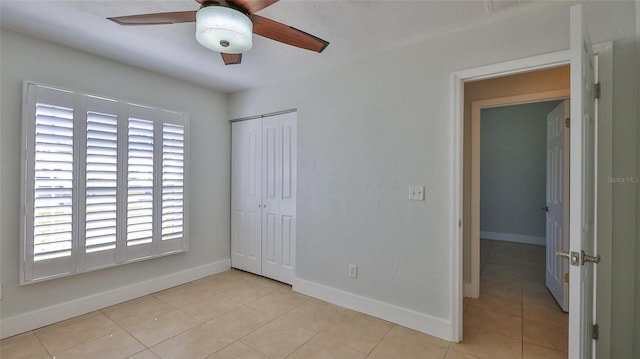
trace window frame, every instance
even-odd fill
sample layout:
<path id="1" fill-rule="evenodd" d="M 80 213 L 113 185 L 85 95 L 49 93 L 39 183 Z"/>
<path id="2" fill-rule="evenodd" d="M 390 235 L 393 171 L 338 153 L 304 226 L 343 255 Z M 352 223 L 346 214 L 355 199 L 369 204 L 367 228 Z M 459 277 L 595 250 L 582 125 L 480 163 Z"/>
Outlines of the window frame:
<path id="1" fill-rule="evenodd" d="M 23 86 L 21 184 L 20 284 L 24 285 L 130 263 L 189 251 L 189 174 L 190 118 L 189 114 L 71 90 L 24 80 Z M 36 108 L 38 103 L 54 106 L 62 106 L 73 109 L 72 227 L 71 254 L 58 258 L 34 261 L 34 230 L 36 142 Z M 114 116 L 117 120 L 116 161 L 117 168 L 116 203 L 116 232 L 115 247 L 87 253 L 86 238 L 87 178 L 87 127 L 89 112 L 98 112 Z M 152 242 L 140 245 L 127 245 L 128 156 L 129 152 L 128 127 L 130 120 L 136 118 L 153 122 L 153 187 Z M 183 130 L 182 193 L 182 237 L 164 240 L 162 235 L 163 209 L 163 147 L 165 124 L 176 125 Z"/>

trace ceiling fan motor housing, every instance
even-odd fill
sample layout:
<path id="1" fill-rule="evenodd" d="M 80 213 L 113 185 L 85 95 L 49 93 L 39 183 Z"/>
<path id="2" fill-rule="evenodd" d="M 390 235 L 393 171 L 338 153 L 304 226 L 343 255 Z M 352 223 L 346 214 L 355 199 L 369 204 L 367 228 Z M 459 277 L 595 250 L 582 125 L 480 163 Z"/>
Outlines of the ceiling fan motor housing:
<path id="1" fill-rule="evenodd" d="M 252 42 L 253 24 L 249 17 L 240 11 L 224 6 L 206 6 L 197 11 L 196 16 L 196 39 L 202 46 L 218 52 L 230 54 L 240 54 L 250 50 L 252 47 Z"/>

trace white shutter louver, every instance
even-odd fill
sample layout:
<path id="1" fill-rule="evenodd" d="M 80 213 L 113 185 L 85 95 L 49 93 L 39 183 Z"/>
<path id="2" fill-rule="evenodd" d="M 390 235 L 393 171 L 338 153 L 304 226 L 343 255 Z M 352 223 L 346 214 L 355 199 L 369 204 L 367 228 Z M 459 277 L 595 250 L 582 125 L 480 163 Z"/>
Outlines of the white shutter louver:
<path id="1" fill-rule="evenodd" d="M 33 262 L 55 258 L 70 256 L 72 251 L 73 229 L 73 159 L 74 155 L 73 146 L 73 109 L 41 103 L 37 103 L 35 113 L 35 164 L 33 217 Z"/>
<path id="2" fill-rule="evenodd" d="M 128 183 L 127 220 L 127 245 L 131 246 L 153 242 L 153 178 L 154 168 L 153 147 L 154 125 L 152 121 L 130 118 L 128 126 Z"/>
<path id="3" fill-rule="evenodd" d="M 88 111 L 87 117 L 86 181 L 86 253 L 112 249 L 116 248 L 117 218 L 117 161 L 118 157 L 117 148 L 117 116 Z"/>
<path id="4" fill-rule="evenodd" d="M 184 146 L 185 142 L 184 129 L 183 125 L 169 124 L 163 124 L 162 165 L 162 240 L 178 239 L 183 237 L 184 203 Z"/>

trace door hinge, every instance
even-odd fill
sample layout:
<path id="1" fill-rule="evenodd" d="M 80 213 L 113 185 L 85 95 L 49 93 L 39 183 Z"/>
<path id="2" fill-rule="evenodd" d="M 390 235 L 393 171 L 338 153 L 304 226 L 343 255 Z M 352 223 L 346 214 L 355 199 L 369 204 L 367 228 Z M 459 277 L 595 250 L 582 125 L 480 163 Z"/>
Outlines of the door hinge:
<path id="1" fill-rule="evenodd" d="M 564 279 L 565 283 L 569 283 L 569 279 L 570 277 L 569 273 L 565 273 L 564 275 Z"/>
<path id="2" fill-rule="evenodd" d="M 570 128 L 570 118 L 568 117 L 569 118 L 565 118 L 565 127 Z"/>
<path id="3" fill-rule="evenodd" d="M 594 84 L 594 95 L 595 99 L 600 99 L 601 91 L 601 86 L 599 82 Z"/>
<path id="4" fill-rule="evenodd" d="M 598 340 L 599 336 L 599 325 L 596 323 L 595 322 L 592 326 L 592 337 L 594 340 Z"/>

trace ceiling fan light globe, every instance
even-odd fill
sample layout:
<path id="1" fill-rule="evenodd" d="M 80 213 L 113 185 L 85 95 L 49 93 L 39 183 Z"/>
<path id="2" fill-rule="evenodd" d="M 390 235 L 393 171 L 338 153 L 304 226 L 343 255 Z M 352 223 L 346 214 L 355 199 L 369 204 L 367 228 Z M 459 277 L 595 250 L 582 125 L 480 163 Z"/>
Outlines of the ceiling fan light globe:
<path id="1" fill-rule="evenodd" d="M 219 6 L 207 6 L 199 10 L 196 14 L 196 39 L 202 46 L 218 52 L 232 54 L 240 54 L 250 50 L 252 47 L 252 39 L 253 25 L 250 19 L 243 13 L 227 7 Z"/>

